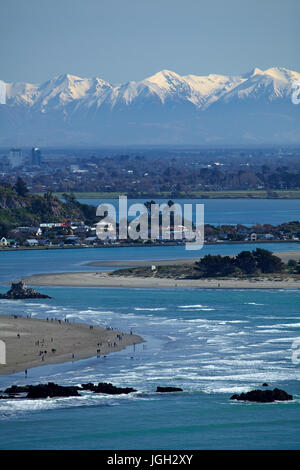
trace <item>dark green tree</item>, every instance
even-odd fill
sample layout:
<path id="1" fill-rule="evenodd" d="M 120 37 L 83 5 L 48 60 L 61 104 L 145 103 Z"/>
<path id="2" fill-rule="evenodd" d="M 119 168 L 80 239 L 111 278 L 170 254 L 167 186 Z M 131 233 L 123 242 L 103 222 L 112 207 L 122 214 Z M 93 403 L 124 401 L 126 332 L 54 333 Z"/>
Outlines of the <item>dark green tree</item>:
<path id="1" fill-rule="evenodd" d="M 254 274 L 257 270 L 257 263 L 255 258 L 252 252 L 248 251 L 243 251 L 236 256 L 235 260 L 235 264 L 243 273 L 248 274 Z"/>
<path id="2" fill-rule="evenodd" d="M 54 198 L 53 193 L 53 191 L 49 189 L 47 189 L 47 190 L 44 194 L 44 199 L 48 202 L 52 202 Z"/>
<path id="3" fill-rule="evenodd" d="M 203 277 L 226 276 L 232 274 L 236 271 L 236 267 L 235 267 L 233 258 L 226 256 L 222 257 L 221 255 L 207 255 L 199 261 L 195 263 L 195 268 L 199 273 L 199 275 Z"/>
<path id="4" fill-rule="evenodd" d="M 21 177 L 18 177 L 16 184 L 14 188 L 18 195 L 24 197 L 28 194 L 29 191 L 25 182 Z"/>
<path id="5" fill-rule="evenodd" d="M 280 258 L 272 254 L 270 251 L 259 248 L 257 248 L 253 253 L 254 256 L 257 264 L 258 269 L 263 273 L 272 273 L 279 272 L 281 271 L 283 267 L 283 263 Z"/>

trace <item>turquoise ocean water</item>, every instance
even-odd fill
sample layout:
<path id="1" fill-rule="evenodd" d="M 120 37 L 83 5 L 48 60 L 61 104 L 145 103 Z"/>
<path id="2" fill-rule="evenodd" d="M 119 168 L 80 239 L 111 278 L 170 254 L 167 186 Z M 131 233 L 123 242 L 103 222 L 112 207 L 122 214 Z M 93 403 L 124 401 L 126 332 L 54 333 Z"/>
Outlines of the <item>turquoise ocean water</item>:
<path id="1" fill-rule="evenodd" d="M 300 423 L 300 366 L 291 362 L 293 341 L 300 337 L 300 292 L 296 290 L 240 290 L 81 288 L 45 288 L 41 289 L 53 298 L 48 300 L 0 301 L 0 314 L 21 314 L 43 319 L 48 316 L 120 328 L 124 332 L 131 329 L 145 339 L 144 343 L 100 359 L 95 357 L 86 360 L 30 369 L 26 380 L 22 372 L 11 376 L 0 376 L 0 390 L 11 384 L 37 383 L 52 381 L 65 385 L 104 381 L 123 386 L 133 386 L 138 392 L 125 396 L 109 396 L 84 393 L 82 397 L 39 400 L 0 400 L 0 449 L 299 449 Z M 86 262 L 104 259 L 130 259 L 133 254 L 131 247 L 106 249 L 0 252 L 0 282 L 4 283 L 31 273 L 96 270 L 86 266 Z M 272 387 L 283 388 L 294 396 L 293 402 L 262 404 L 234 402 L 229 399 L 232 394 L 260 387 L 264 381 Z M 134 248 L 135 259 L 181 258 L 191 255 L 181 247 Z M 248 247 L 241 245 L 212 245 L 205 248 L 206 252 L 235 253 Z M 180 386 L 185 392 L 172 394 L 159 394 L 155 392 L 157 386 Z M 298 249 L 296 244 L 275 244 L 266 248 L 280 251 Z M 8 287 L 2 284 L 0 290 L 4 293 Z"/>

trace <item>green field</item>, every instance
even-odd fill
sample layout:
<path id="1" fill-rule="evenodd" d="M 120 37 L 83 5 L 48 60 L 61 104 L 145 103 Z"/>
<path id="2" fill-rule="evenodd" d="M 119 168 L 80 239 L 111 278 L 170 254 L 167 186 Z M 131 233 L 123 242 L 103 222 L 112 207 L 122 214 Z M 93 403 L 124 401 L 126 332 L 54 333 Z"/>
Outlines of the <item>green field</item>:
<path id="1" fill-rule="evenodd" d="M 273 196 L 265 190 L 224 190 L 222 191 L 195 191 L 188 193 L 181 192 L 176 194 L 168 192 L 163 192 L 151 194 L 144 193 L 130 194 L 114 192 L 76 192 L 74 193 L 77 199 L 83 198 L 94 199 L 109 199 L 118 198 L 119 195 L 126 195 L 133 198 L 150 199 L 159 198 L 163 199 L 172 198 L 195 198 L 199 199 L 204 198 L 209 198 L 213 199 L 218 198 L 228 199 L 235 198 L 246 198 L 265 199 L 269 198 L 276 199 L 300 199 L 300 190 L 276 190 L 272 191 Z M 62 193 L 55 193 L 55 196 L 62 198 Z"/>

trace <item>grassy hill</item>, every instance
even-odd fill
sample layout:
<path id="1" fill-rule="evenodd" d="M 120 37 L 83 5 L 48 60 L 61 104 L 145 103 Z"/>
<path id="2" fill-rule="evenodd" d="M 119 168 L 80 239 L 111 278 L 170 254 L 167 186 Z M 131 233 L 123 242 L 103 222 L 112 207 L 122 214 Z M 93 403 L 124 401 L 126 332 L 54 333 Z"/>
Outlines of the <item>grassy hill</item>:
<path id="1" fill-rule="evenodd" d="M 41 223 L 52 222 L 61 222 L 67 219 L 78 220 L 82 220 L 89 224 L 95 221 L 95 208 L 78 202 L 74 198 L 69 195 L 66 201 L 63 202 L 54 196 L 49 190 L 44 195 L 28 194 L 25 190 L 23 194 L 18 193 L 15 187 L 7 183 L 0 183 L 0 236 L 7 236 L 10 230 L 18 226 L 37 226 Z"/>

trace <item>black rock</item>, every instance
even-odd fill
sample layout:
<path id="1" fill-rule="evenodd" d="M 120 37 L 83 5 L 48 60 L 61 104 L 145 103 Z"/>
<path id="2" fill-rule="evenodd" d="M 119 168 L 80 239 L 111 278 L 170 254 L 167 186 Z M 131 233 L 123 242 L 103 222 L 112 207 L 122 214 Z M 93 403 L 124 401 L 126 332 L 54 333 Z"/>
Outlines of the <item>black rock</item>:
<path id="1" fill-rule="evenodd" d="M 96 389 L 97 387 L 98 386 L 92 383 L 87 383 L 85 384 L 81 384 L 81 389 L 85 390 L 92 391 L 94 392 Z"/>
<path id="2" fill-rule="evenodd" d="M 264 383 L 263 382 L 262 386 L 266 387 L 270 385 L 268 383 Z"/>
<path id="3" fill-rule="evenodd" d="M 15 394 L 22 393 L 30 391 L 29 390 L 30 385 L 23 386 L 19 386 L 13 385 L 5 390 L 4 393 L 11 394 Z"/>
<path id="4" fill-rule="evenodd" d="M 46 298 L 52 298 L 47 295 L 42 294 L 38 292 L 31 288 L 27 288 L 24 282 L 22 281 L 18 281 L 20 282 L 13 282 L 11 286 L 11 289 L 5 294 L 0 294 L 0 299 L 12 299 L 10 300 L 19 299 L 24 299 L 41 298 L 45 299 Z"/>
<path id="5" fill-rule="evenodd" d="M 175 387 L 157 387 L 156 392 L 179 392 L 183 391 L 183 389 Z"/>
<path id="6" fill-rule="evenodd" d="M 87 390 L 91 391 L 95 393 L 102 393 L 114 395 L 119 394 L 127 394 L 138 391 L 133 388 L 123 388 L 114 386 L 110 383 L 98 383 L 98 385 L 90 383 L 86 383 L 88 384 L 82 384 L 81 386 L 83 390 Z"/>
<path id="7" fill-rule="evenodd" d="M 255 390 L 245 393 L 235 394 L 229 399 L 234 400 L 245 401 L 256 402 L 267 403 L 277 401 L 285 401 L 293 399 L 292 395 L 290 395 L 286 392 L 282 390 L 276 388 L 273 390 Z"/>
<path id="8" fill-rule="evenodd" d="M 26 398 L 34 399 L 59 397 L 63 397 L 80 396 L 78 392 L 79 387 L 73 386 L 60 386 L 54 383 L 49 382 L 48 384 L 30 385 L 28 388 L 28 393 Z"/>

